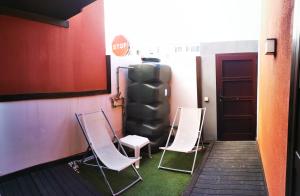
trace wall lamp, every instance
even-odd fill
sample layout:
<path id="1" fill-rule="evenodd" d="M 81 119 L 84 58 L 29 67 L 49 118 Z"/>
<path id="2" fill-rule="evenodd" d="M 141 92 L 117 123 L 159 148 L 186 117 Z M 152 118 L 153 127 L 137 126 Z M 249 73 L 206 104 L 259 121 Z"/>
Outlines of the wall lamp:
<path id="1" fill-rule="evenodd" d="M 265 55 L 272 55 L 276 56 L 277 48 L 277 39 L 275 38 L 268 38 L 267 40 L 266 38 L 265 45 Z"/>

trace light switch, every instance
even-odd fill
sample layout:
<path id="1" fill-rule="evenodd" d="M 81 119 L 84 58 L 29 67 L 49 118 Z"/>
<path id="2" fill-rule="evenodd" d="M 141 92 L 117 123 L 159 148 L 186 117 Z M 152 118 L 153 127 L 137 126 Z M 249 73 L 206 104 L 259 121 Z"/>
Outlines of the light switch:
<path id="1" fill-rule="evenodd" d="M 277 40 L 274 38 L 270 38 L 272 39 L 267 39 L 265 42 L 265 54 L 268 55 L 276 55 L 276 48 L 277 42 L 276 44 Z"/>
<path id="2" fill-rule="evenodd" d="M 208 97 L 204 97 L 204 102 L 209 102 L 209 98 Z"/>

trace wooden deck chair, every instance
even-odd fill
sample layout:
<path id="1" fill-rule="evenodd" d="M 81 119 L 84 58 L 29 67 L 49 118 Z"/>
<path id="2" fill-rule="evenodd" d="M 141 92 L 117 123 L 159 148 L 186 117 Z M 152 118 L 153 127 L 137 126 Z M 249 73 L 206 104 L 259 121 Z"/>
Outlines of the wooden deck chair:
<path id="1" fill-rule="evenodd" d="M 129 158 L 120 142 L 113 129 L 107 117 L 101 108 L 101 111 L 89 113 L 81 114 L 75 114 L 78 121 L 83 132 L 87 142 L 96 160 L 96 164 L 86 164 L 89 165 L 98 167 L 100 171 L 104 178 L 105 182 L 111 191 L 112 195 L 118 195 L 120 194 L 141 180 L 142 178 L 136 169 L 133 164 L 140 158 Z M 104 169 L 108 169 L 113 170 L 119 172 L 128 167 L 131 166 L 137 175 L 137 179 L 132 182 L 124 188 L 117 192 L 113 191 L 112 187 L 105 174 Z M 116 148 L 109 133 L 109 129 L 112 133 L 114 138 L 118 143 L 123 153 L 123 154 Z"/>
<path id="2" fill-rule="evenodd" d="M 157 168 L 164 169 L 192 174 L 193 173 L 197 155 L 198 150 L 204 148 L 203 143 L 200 148 L 199 145 L 201 138 L 202 130 L 205 114 L 206 108 L 188 108 L 178 107 L 176 112 L 171 128 L 165 147 L 159 147 L 164 150 Z M 186 153 L 190 153 L 194 152 L 195 153 L 193 162 L 191 170 L 185 170 L 167 167 L 162 166 L 162 162 L 166 151 L 172 151 Z M 180 109 L 180 115 L 178 127 L 173 143 L 170 146 L 169 144 L 171 136 L 174 130 L 174 125 L 176 121 L 178 112 Z"/>

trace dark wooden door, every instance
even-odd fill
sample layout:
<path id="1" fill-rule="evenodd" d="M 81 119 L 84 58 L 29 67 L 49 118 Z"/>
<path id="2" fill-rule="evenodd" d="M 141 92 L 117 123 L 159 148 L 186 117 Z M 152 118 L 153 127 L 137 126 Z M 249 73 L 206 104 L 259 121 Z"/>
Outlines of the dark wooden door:
<path id="1" fill-rule="evenodd" d="M 257 53 L 236 53 L 232 54 L 216 54 L 216 73 L 217 95 L 217 110 L 218 132 L 218 140 L 255 140 L 256 136 L 256 111 L 257 89 Z"/>

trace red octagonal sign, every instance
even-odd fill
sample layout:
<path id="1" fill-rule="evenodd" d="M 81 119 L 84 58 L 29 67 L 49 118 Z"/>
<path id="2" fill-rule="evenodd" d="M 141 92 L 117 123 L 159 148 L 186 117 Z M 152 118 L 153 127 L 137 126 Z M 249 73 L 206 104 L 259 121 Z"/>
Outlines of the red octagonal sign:
<path id="1" fill-rule="evenodd" d="M 112 49 L 113 53 L 117 56 L 126 56 L 128 54 L 129 50 L 130 46 L 129 48 L 129 43 L 126 38 L 122 35 L 119 35 L 115 37 L 112 43 Z"/>

